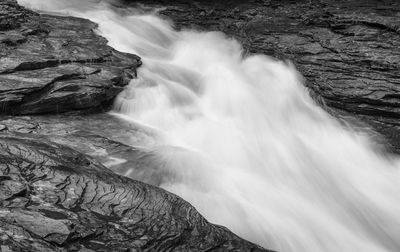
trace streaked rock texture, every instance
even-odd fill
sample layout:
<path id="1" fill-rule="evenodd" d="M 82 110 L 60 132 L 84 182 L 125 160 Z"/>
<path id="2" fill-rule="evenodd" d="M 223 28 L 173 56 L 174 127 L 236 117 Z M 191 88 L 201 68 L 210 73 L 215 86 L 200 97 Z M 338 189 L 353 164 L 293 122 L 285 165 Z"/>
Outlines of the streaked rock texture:
<path id="1" fill-rule="evenodd" d="M 134 174 L 138 174 L 149 169 L 149 166 L 143 165 L 138 157 L 145 156 L 147 152 L 137 147 L 132 147 L 132 145 L 139 146 L 147 142 L 151 141 L 151 136 L 136 125 L 107 114 L 93 114 L 89 115 L 60 115 L 52 116 L 48 115 L 44 116 L 14 116 L 0 117 L 0 134 L 27 134 L 71 148 L 95 159 L 108 168 L 120 174 L 125 175 L 130 171 Z"/>
<path id="2" fill-rule="evenodd" d="M 107 45 L 107 41 L 94 33 L 96 25 L 88 20 L 78 18 L 41 15 L 25 9 L 17 4 L 14 0 L 0 0 L 0 113 L 13 114 L 59 113 L 74 110 L 92 109 L 97 110 L 108 106 L 113 99 L 136 74 L 136 69 L 141 63 L 138 56 L 118 52 Z"/>
<path id="3" fill-rule="evenodd" d="M 228 251 L 266 251 L 261 248 L 238 237 L 223 227 L 210 224 L 188 203 L 177 196 L 155 187 L 117 175 L 93 159 L 68 147 L 27 134 L 11 134 L 2 133 L 0 139 L 0 245 L 12 251 L 174 251 Z"/>

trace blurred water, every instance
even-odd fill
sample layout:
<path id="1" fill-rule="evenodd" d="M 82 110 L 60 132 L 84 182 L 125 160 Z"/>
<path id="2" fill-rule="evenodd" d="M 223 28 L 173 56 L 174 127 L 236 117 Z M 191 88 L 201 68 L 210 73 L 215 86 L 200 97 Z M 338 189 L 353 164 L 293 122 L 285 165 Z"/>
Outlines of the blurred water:
<path id="1" fill-rule="evenodd" d="M 99 33 L 108 39 L 111 46 L 119 50 L 139 54 L 145 64 L 139 69 L 139 78 L 133 81 L 115 101 L 115 113 L 142 126 L 146 131 L 152 131 L 155 138 L 144 146 L 149 153 L 142 158 L 145 169 L 138 171 L 132 169 L 124 174 L 143 181 L 153 183 L 179 195 L 190 202 L 211 222 L 225 225 L 240 236 L 269 248 L 281 251 L 333 252 L 400 251 L 400 185 L 399 158 L 384 156 L 374 151 L 373 145 L 367 137 L 344 128 L 313 102 L 302 84 L 302 78 L 292 65 L 261 55 L 242 57 L 242 45 L 218 32 L 174 31 L 170 24 L 153 13 L 144 14 L 139 10 L 130 9 L 130 15 L 122 15 L 108 5 L 112 1 L 18 0 L 23 5 L 32 8 L 88 18 L 99 24 Z"/>

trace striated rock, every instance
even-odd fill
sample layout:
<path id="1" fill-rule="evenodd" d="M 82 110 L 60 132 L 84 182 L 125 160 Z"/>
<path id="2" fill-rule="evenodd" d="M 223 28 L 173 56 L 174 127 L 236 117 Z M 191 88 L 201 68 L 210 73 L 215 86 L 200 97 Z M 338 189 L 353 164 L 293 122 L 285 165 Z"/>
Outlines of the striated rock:
<path id="1" fill-rule="evenodd" d="M 56 113 L 74 110 L 97 109 L 108 106 L 116 95 L 136 76 L 136 68 L 141 64 L 140 57 L 133 55 L 119 52 L 108 46 L 105 39 L 95 34 L 96 25 L 88 20 L 77 18 L 46 15 L 41 15 L 25 9 L 17 4 L 14 0 L 0 0 L 0 113 L 13 114 L 25 114 Z"/>
<path id="2" fill-rule="evenodd" d="M 67 225 L 72 224 L 67 220 L 61 220 L 49 218 L 43 215 L 38 212 L 15 209 L 8 209 L 0 211 L 0 219 L 7 223 L 11 223 L 22 228 L 27 231 L 36 235 L 48 242 L 53 242 L 61 246 L 67 239 L 71 232 Z"/>
<path id="3" fill-rule="evenodd" d="M 114 174 L 95 160 L 65 146 L 26 134 L 9 133 L 0 135 L 0 175 L 3 181 L 9 181 L 13 197 L 1 197 L 0 202 L 0 244 L 13 251 L 160 251 L 168 250 L 187 251 L 199 250 L 224 251 L 228 250 L 239 251 L 266 251 L 261 248 L 238 237 L 225 228 L 208 223 L 191 205 L 177 196 L 155 187 Z M 30 188 L 22 193 L 22 188 Z"/>
<path id="4" fill-rule="evenodd" d="M 5 128 L 2 133 L 34 135 L 39 138 L 54 142 L 71 148 L 94 158 L 107 167 L 120 174 L 125 175 L 130 171 L 146 170 L 149 167 L 139 164 L 138 156 L 145 156 L 146 151 L 131 146 L 141 146 L 145 142 L 149 142 L 151 138 L 143 129 L 139 129 L 136 125 L 107 114 L 91 114 L 89 115 L 69 115 L 22 117 L 10 117 L 0 118 L 0 122 Z M 133 138 L 126 136 L 131 135 Z"/>
<path id="5" fill-rule="evenodd" d="M 351 0 L 323 0 L 301 1 L 254 0 L 244 1 L 235 0 L 221 1 L 199 0 L 188 1 L 182 0 L 169 1 L 163 0 L 121 0 L 126 3 L 142 3 L 167 7 L 159 13 L 173 20 L 178 28 L 189 27 L 197 29 L 222 31 L 242 42 L 247 53 L 261 53 L 292 60 L 300 71 L 306 78 L 306 85 L 317 100 L 335 115 L 349 113 L 368 123 L 385 136 L 396 150 L 400 153 L 400 128 L 397 122 L 400 115 L 400 2 L 395 0 L 373 1 Z"/>
<path id="6" fill-rule="evenodd" d="M 21 182 L 12 180 L 11 177 L 5 176 L 1 177 L 0 178 L 1 182 L 0 183 L 0 200 L 6 200 L 11 199 L 11 198 L 25 195 L 27 191 L 27 186 Z"/>

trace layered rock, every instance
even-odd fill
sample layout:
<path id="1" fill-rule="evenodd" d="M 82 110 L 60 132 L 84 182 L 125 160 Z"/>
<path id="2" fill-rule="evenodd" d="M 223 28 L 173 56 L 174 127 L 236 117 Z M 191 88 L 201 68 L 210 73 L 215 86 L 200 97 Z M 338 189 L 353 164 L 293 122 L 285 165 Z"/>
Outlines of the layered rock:
<path id="1" fill-rule="evenodd" d="M 109 105 L 113 99 L 136 75 L 136 69 L 141 63 L 140 58 L 134 55 L 118 52 L 107 45 L 107 41 L 95 33 L 96 25 L 88 20 L 78 18 L 41 15 L 25 9 L 17 4 L 14 0 L 1 0 L 0 5 L 0 114 L 24 114 L 57 113 L 74 110 L 93 109 L 98 110 Z"/>
<path id="2" fill-rule="evenodd" d="M 93 159 L 67 147 L 29 134 L 0 134 L 0 240 L 1 248 L 13 251 L 165 251 L 176 250 L 180 251 L 207 250 L 224 251 L 228 250 L 243 251 L 266 251 L 256 245 L 243 240 L 226 229 L 209 223 L 188 203 L 176 196 L 161 189 L 115 174 Z"/>
<path id="3" fill-rule="evenodd" d="M 151 140 L 151 136 L 147 135 L 146 132 L 140 129 L 136 125 L 120 119 L 114 116 L 106 114 L 69 115 L 45 116 L 16 116 L 0 118 L 0 134 L 25 134 L 49 141 L 68 147 L 93 158 L 108 168 L 119 174 L 125 175 L 129 172 L 137 175 L 150 168 L 148 165 L 144 165 L 139 158 L 147 155 L 147 151 L 145 151 L 141 148 L 132 146 L 143 146 Z M 131 178 L 138 178 L 138 175 Z"/>

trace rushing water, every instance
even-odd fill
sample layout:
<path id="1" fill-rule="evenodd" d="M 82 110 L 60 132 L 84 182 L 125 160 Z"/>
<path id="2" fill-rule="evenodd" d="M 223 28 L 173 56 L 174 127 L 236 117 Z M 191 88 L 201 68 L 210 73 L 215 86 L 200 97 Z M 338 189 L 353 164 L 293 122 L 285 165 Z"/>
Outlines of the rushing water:
<path id="1" fill-rule="evenodd" d="M 73 0 L 18 0 L 24 5 L 32 8 L 88 18 L 99 24 L 99 33 L 108 39 L 110 45 L 118 50 L 138 54 L 143 58 L 144 65 L 139 69 L 139 78 L 133 81 L 116 100 L 115 110 L 119 116 L 132 121 L 152 132 L 153 140 L 144 146 L 149 152 L 153 163 L 152 176 L 158 176 L 157 185 L 181 196 L 192 204 L 212 222 L 224 225 L 243 237 L 266 247 L 282 251 L 337 252 L 400 251 L 400 186 L 399 159 L 382 156 L 374 151 L 371 141 L 363 135 L 344 128 L 313 102 L 302 84 L 302 78 L 292 65 L 261 55 L 242 57 L 242 45 L 218 32 L 174 31 L 170 24 L 153 14 L 145 14 L 133 9 L 128 9 L 129 15 L 122 15 L 110 8 L 106 2 Z M 146 173 L 131 171 L 130 177 L 149 182 Z"/>

